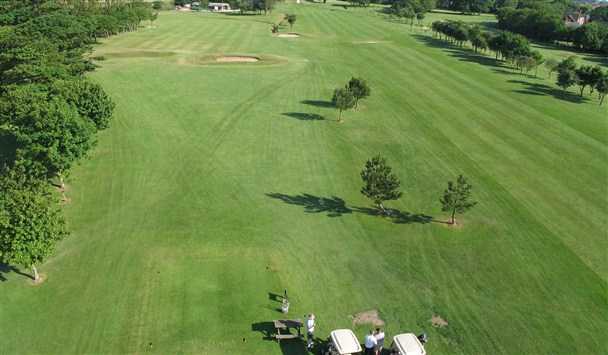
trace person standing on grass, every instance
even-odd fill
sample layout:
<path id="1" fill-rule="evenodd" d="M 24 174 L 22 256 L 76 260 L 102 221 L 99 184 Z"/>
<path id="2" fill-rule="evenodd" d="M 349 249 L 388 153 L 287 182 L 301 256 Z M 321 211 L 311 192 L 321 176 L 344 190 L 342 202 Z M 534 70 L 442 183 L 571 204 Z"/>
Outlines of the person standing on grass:
<path id="1" fill-rule="evenodd" d="M 365 350 L 365 355 L 375 355 L 375 348 L 377 344 L 377 341 L 372 330 L 370 330 L 368 335 L 365 338 L 365 344 L 364 342 Z"/>
<path id="2" fill-rule="evenodd" d="M 375 349 L 375 353 L 376 355 L 380 355 L 382 352 L 384 343 L 385 335 L 383 331 L 379 328 L 376 328 L 376 332 L 375 332 L 374 336 L 377 342 L 376 348 Z"/>
<path id="3" fill-rule="evenodd" d="M 308 316 L 307 322 L 306 320 L 307 336 L 307 349 L 310 350 L 313 348 L 314 342 L 315 316 L 312 313 Z"/>

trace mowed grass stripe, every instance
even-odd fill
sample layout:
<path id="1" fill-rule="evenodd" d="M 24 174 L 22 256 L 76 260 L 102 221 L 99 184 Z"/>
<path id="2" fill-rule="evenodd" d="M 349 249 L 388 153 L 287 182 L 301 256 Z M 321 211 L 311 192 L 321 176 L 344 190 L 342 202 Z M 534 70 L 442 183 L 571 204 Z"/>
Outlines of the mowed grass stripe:
<path id="1" fill-rule="evenodd" d="M 151 38 L 179 30 L 189 40 L 164 42 L 165 49 L 189 53 L 207 50 L 200 37 L 230 52 L 267 53 L 288 57 L 288 63 L 270 67 L 176 65 L 168 59 L 111 59 L 93 75 L 118 101 L 117 117 L 112 128 L 102 134 L 93 158 L 76 169 L 70 182 L 72 203 L 67 207 L 74 235 L 62 243 L 58 256 L 41 268 L 51 276 L 44 286 L 28 293 L 11 273 L 0 298 L 12 307 L 0 309 L 0 327 L 7 330 L 5 352 L 22 353 L 222 353 L 281 354 L 301 351 L 264 340 L 254 324 L 276 318 L 276 304 L 268 300 L 268 292 L 290 291 L 294 316 L 314 311 L 319 318 L 318 335 L 323 338 L 334 328 L 353 327 L 349 314 L 372 308 L 379 308 L 389 336 L 401 331 L 428 331 L 432 340 L 426 348 L 432 354 L 513 353 L 601 353 L 606 345 L 598 335 L 607 329 L 606 284 L 562 242 L 561 229 L 547 225 L 542 214 L 553 214 L 554 189 L 565 184 L 595 217 L 607 206 L 587 191 L 607 177 L 601 168 L 606 147 L 589 132 L 593 118 L 577 122 L 559 112 L 598 112 L 592 104 L 569 105 L 549 96 L 525 99 L 504 76 L 454 58 L 408 37 L 406 26 L 385 22 L 365 10 L 343 11 L 326 5 L 280 5 L 272 16 L 290 11 L 299 14 L 294 30 L 306 36 L 293 40 L 272 38 L 262 16 L 205 21 L 189 14 L 160 15 L 158 29 L 111 39 L 104 49 L 139 48 L 142 38 L 149 49 Z M 389 206 L 442 219 L 437 200 L 446 180 L 463 171 L 472 179 L 480 205 L 464 218 L 465 228 L 452 230 L 440 224 L 400 224 L 353 210 L 331 218 L 329 212 L 308 213 L 305 205 L 291 204 L 266 196 L 270 191 L 292 196 L 308 193 L 319 198 L 341 198 L 349 208 L 370 206 L 360 194 L 359 170 L 367 157 L 381 151 L 404 182 L 405 197 Z M 332 90 L 353 75 L 361 75 L 372 82 L 373 93 L 357 112 L 346 112 L 344 124 L 337 124 L 335 109 L 306 104 L 302 100 L 329 100 Z M 550 163 L 565 147 L 583 178 L 570 186 L 574 173 L 561 173 Z M 534 198 L 524 192 L 542 175 L 553 175 L 550 187 L 541 188 L 532 209 L 526 204 Z M 383 34 L 393 42 L 356 46 L 351 42 Z M 287 112 L 321 114 L 326 120 L 307 121 L 281 115 Z M 582 230 L 572 234 L 581 248 L 598 247 Z M 433 312 L 449 320 L 448 328 L 434 329 L 428 323 Z M 531 172 L 519 173 L 510 161 L 496 160 L 502 153 L 519 164 L 533 165 Z M 37 329 L 37 343 L 25 341 L 28 332 L 5 326 L 18 320 L 21 330 Z M 45 301 L 72 305 L 69 312 L 60 306 L 46 312 Z M 563 230 L 577 230 L 577 223 L 562 217 Z M 601 236 L 600 225 L 589 224 L 588 230 Z M 355 326 L 360 337 L 369 326 Z M 204 34 L 221 27 L 211 39 Z M 543 102 L 557 103 L 544 110 Z M 517 104 L 514 115 L 506 113 Z"/>

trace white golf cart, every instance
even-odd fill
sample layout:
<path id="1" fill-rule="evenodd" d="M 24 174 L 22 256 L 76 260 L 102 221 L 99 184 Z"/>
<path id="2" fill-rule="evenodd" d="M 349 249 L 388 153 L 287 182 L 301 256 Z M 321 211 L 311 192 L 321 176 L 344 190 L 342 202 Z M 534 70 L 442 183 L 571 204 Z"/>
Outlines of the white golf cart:
<path id="1" fill-rule="evenodd" d="M 415 334 L 411 333 L 403 333 L 405 334 L 400 334 L 393 337 L 393 342 L 391 348 L 391 354 L 400 355 L 427 355 L 423 345 Z"/>
<path id="2" fill-rule="evenodd" d="M 357 354 L 361 353 L 362 349 L 358 339 L 353 332 L 349 329 L 339 329 L 331 332 L 329 340 L 329 345 L 327 349 L 324 353 L 324 355 L 340 355 Z"/>

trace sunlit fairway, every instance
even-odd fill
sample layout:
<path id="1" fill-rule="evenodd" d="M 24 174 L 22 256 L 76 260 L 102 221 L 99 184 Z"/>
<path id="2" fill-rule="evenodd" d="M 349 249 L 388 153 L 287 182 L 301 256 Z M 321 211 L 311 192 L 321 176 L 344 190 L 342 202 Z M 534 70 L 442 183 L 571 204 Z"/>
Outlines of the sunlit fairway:
<path id="1" fill-rule="evenodd" d="M 100 135 L 96 150 L 70 175 L 66 212 L 72 235 L 60 245 L 54 258 L 39 267 L 48 279 L 35 288 L 21 275 L 3 270 L 0 285 L 0 354 L 82 354 L 89 353 L 304 354 L 304 344 L 264 340 L 269 321 L 283 317 L 271 296 L 287 290 L 291 298 L 290 318 L 300 318 L 311 311 L 317 315 L 317 336 L 324 339 L 335 328 L 353 328 L 361 340 L 369 325 L 353 326 L 351 315 L 377 308 L 390 336 L 400 332 L 429 333 L 428 354 L 600 354 L 608 351 L 607 249 L 608 110 L 593 99 L 562 94 L 551 80 L 518 74 L 487 57 L 476 57 L 470 51 L 453 48 L 403 24 L 388 21 L 372 9 L 345 9 L 337 6 L 307 3 L 280 6 L 269 16 L 233 16 L 162 12 L 154 27 L 115 37 L 98 47 L 95 55 L 106 57 L 92 77 L 103 86 L 118 104 L 112 127 Z M 403 198 L 386 206 L 402 211 L 402 219 L 389 219 L 370 214 L 371 203 L 360 194 L 360 171 L 367 159 L 381 152 L 402 180 Z M 422 214 L 444 222 L 439 199 L 446 183 L 460 173 L 470 178 L 478 204 L 455 229 L 438 222 L 422 223 Z M 355 111 L 345 111 L 341 125 L 329 102 L 332 92 L 355 75 L 369 80 L 373 94 Z M 286 12 L 297 13 L 296 38 L 273 38 L 269 28 Z M 257 63 L 225 63 L 216 59 L 227 55 L 256 57 Z M 435 329 L 429 320 L 437 314 L 449 324 Z"/>

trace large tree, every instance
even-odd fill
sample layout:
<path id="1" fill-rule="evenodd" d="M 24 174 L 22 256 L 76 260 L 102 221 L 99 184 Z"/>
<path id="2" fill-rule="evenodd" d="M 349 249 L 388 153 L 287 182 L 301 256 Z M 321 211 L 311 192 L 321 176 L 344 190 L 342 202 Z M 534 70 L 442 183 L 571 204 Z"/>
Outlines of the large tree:
<path id="1" fill-rule="evenodd" d="M 81 116 L 75 107 L 66 102 L 62 97 L 49 95 L 49 93 L 35 85 L 24 85 L 15 88 L 0 98 L 0 125 L 4 125 L 6 130 L 14 137 L 17 145 L 16 158 L 18 164 L 26 168 L 28 173 L 43 178 L 58 177 L 63 185 L 63 176 L 78 159 L 84 157 L 94 143 L 95 126 L 91 121 Z"/>
<path id="2" fill-rule="evenodd" d="M 365 80 L 361 78 L 352 77 L 350 81 L 348 82 L 347 87 L 351 92 L 355 100 L 355 108 L 357 108 L 359 100 L 363 99 L 369 96 L 371 92 L 371 89 Z"/>
<path id="3" fill-rule="evenodd" d="M 456 181 L 457 182 L 449 181 L 447 188 L 440 199 L 442 206 L 442 211 L 450 213 L 450 224 L 455 224 L 455 217 L 456 213 L 463 214 L 477 204 L 477 202 L 472 200 L 471 193 L 472 185 L 469 184 L 464 176 L 459 175 Z"/>
<path id="4" fill-rule="evenodd" d="M 561 61 L 557 67 L 558 76 L 557 81 L 557 85 L 566 90 L 571 86 L 576 85 L 577 77 L 576 72 L 577 66 L 575 60 L 575 58 L 571 56 Z"/>
<path id="5" fill-rule="evenodd" d="M 367 161 L 364 168 L 360 174 L 364 184 L 361 190 L 362 194 L 371 200 L 382 213 L 386 213 L 386 209 L 383 205 L 384 201 L 399 199 L 402 195 L 402 191 L 399 191 L 400 185 L 400 181 L 398 177 L 392 173 L 392 168 L 387 164 L 385 159 L 379 155 Z"/>
<path id="6" fill-rule="evenodd" d="M 5 263 L 19 265 L 32 269 L 35 282 L 40 280 L 36 265 L 40 264 L 53 252 L 55 243 L 67 235 L 64 221 L 56 199 L 45 182 L 27 176 L 17 170 L 14 170 L 0 174 L 0 221 L 0 260 Z"/>
<path id="7" fill-rule="evenodd" d="M 332 99 L 333 104 L 339 111 L 339 113 L 337 121 L 340 122 L 342 121 L 342 112 L 349 109 L 353 108 L 355 104 L 355 98 L 352 92 L 347 87 L 341 88 L 335 89 Z"/>
<path id="8" fill-rule="evenodd" d="M 608 73 L 605 73 L 598 81 L 595 86 L 596 89 L 598 93 L 598 95 L 600 102 L 599 104 L 602 105 L 606 96 L 607 94 L 608 96 Z"/>
<path id="9" fill-rule="evenodd" d="M 68 103 L 72 104 L 78 111 L 81 116 L 87 118 L 93 122 L 99 131 L 108 127 L 115 105 L 100 85 L 83 78 L 79 78 L 74 80 L 64 80 L 55 82 L 53 91 L 66 99 Z"/>

